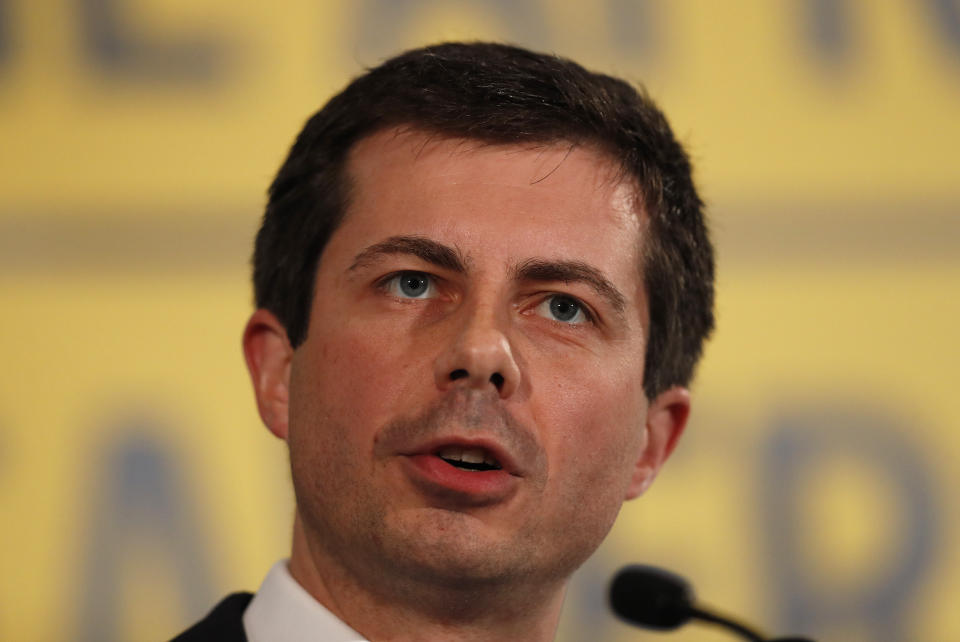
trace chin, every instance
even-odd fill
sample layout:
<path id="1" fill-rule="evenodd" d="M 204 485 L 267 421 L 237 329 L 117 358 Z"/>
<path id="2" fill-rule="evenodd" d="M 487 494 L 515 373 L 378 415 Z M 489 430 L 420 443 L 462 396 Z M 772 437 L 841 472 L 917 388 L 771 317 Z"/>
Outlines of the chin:
<path id="1" fill-rule="evenodd" d="M 382 540 L 386 554 L 396 561 L 399 569 L 410 575 L 442 582 L 456 582 L 458 587 L 464 587 L 464 582 L 485 584 L 501 582 L 515 576 L 525 574 L 535 557 L 531 545 L 522 538 L 508 537 L 492 528 L 477 517 L 461 512 L 430 508 L 417 510 L 416 514 L 399 516 L 394 524 L 386 524 Z"/>
<path id="2" fill-rule="evenodd" d="M 572 541 L 566 542 L 575 546 L 562 549 L 544 549 L 544 537 L 527 532 L 503 533 L 476 517 L 462 512 L 429 508 L 419 509 L 413 514 L 399 515 L 393 525 L 385 524 L 386 531 L 382 540 L 385 555 L 396 562 L 394 569 L 409 579 L 445 586 L 459 592 L 506 584 L 564 581 L 594 550 L 588 546 L 578 546 Z"/>

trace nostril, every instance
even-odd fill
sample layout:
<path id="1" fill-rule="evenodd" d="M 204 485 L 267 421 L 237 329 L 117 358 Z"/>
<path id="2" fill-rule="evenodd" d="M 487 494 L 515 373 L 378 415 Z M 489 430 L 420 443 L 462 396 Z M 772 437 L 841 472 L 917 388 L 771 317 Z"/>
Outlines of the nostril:
<path id="1" fill-rule="evenodd" d="M 493 373 L 490 378 L 490 382 L 499 390 L 502 389 L 504 382 L 504 377 L 499 373 Z"/>
<path id="2" fill-rule="evenodd" d="M 449 376 L 451 381 L 453 381 L 464 378 L 468 377 L 469 373 L 464 369 L 458 369 L 451 372 Z"/>

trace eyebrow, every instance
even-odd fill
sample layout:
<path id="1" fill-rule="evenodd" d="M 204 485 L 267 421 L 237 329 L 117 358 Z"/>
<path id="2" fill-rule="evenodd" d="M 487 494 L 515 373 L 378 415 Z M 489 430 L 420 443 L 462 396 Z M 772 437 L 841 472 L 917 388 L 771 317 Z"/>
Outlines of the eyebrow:
<path id="1" fill-rule="evenodd" d="M 598 269 L 584 262 L 565 260 L 529 259 L 514 267 L 514 278 L 523 281 L 547 282 L 556 281 L 567 283 L 580 282 L 586 284 L 607 301 L 617 313 L 622 314 L 626 305 L 626 298 Z M 348 272 L 364 267 L 386 256 L 398 254 L 412 255 L 439 267 L 463 274 L 467 274 L 467 263 L 458 249 L 421 236 L 394 236 L 367 247 L 357 254 Z"/>
<path id="2" fill-rule="evenodd" d="M 357 254 L 352 265 L 348 268 L 348 272 L 370 264 L 385 256 L 399 254 L 406 254 L 415 256 L 429 263 L 445 269 L 460 273 L 467 273 L 466 263 L 459 250 L 424 237 L 416 236 L 394 236 L 366 248 Z"/>
<path id="3" fill-rule="evenodd" d="M 617 313 L 622 314 L 625 308 L 626 302 L 624 295 L 596 268 L 588 264 L 577 261 L 530 259 L 518 265 L 515 269 L 515 279 L 529 281 L 559 281 L 567 283 L 580 282 L 587 284 L 599 295 L 605 299 Z"/>

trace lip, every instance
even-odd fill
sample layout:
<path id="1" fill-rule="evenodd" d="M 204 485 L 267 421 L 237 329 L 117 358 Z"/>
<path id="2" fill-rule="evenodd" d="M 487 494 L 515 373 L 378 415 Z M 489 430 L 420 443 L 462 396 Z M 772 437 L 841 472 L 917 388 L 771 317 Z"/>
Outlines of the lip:
<path id="1" fill-rule="evenodd" d="M 496 441 L 480 437 L 466 438 L 450 436 L 452 437 L 438 437 L 412 447 L 401 453 L 408 457 L 420 455 L 433 455 L 445 447 L 457 447 L 467 449 L 482 449 L 488 451 L 498 462 L 502 470 L 511 476 L 524 477 L 523 473 L 519 465 L 506 449 Z"/>
<path id="2" fill-rule="evenodd" d="M 517 491 L 521 477 L 516 464 L 506 451 L 496 443 L 482 439 L 447 438 L 432 440 L 400 454 L 405 472 L 412 483 L 423 493 L 441 503 L 462 506 L 483 506 L 505 501 Z M 435 454 L 442 448 L 451 446 L 466 448 L 483 448 L 497 459 L 502 468 L 496 470 L 476 471 L 460 469 L 448 463 Z"/>

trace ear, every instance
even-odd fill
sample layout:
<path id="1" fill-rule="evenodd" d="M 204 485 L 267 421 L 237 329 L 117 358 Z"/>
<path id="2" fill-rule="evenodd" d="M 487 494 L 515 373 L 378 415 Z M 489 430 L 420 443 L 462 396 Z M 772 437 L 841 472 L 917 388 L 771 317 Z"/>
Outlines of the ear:
<path id="1" fill-rule="evenodd" d="M 673 387 L 657 396 L 648 407 L 645 429 L 646 442 L 635 467 L 633 476 L 625 499 L 632 499 L 642 494 L 650 486 L 659 470 L 673 450 L 686 425 L 690 410 L 690 394 L 686 388 Z"/>
<path id="2" fill-rule="evenodd" d="M 277 437 L 285 440 L 287 436 L 290 370 L 293 352 L 284 327 L 272 313 L 264 309 L 259 309 L 253 313 L 245 328 L 243 335 L 243 349 L 247 366 L 252 382 L 260 416 L 267 428 Z"/>

